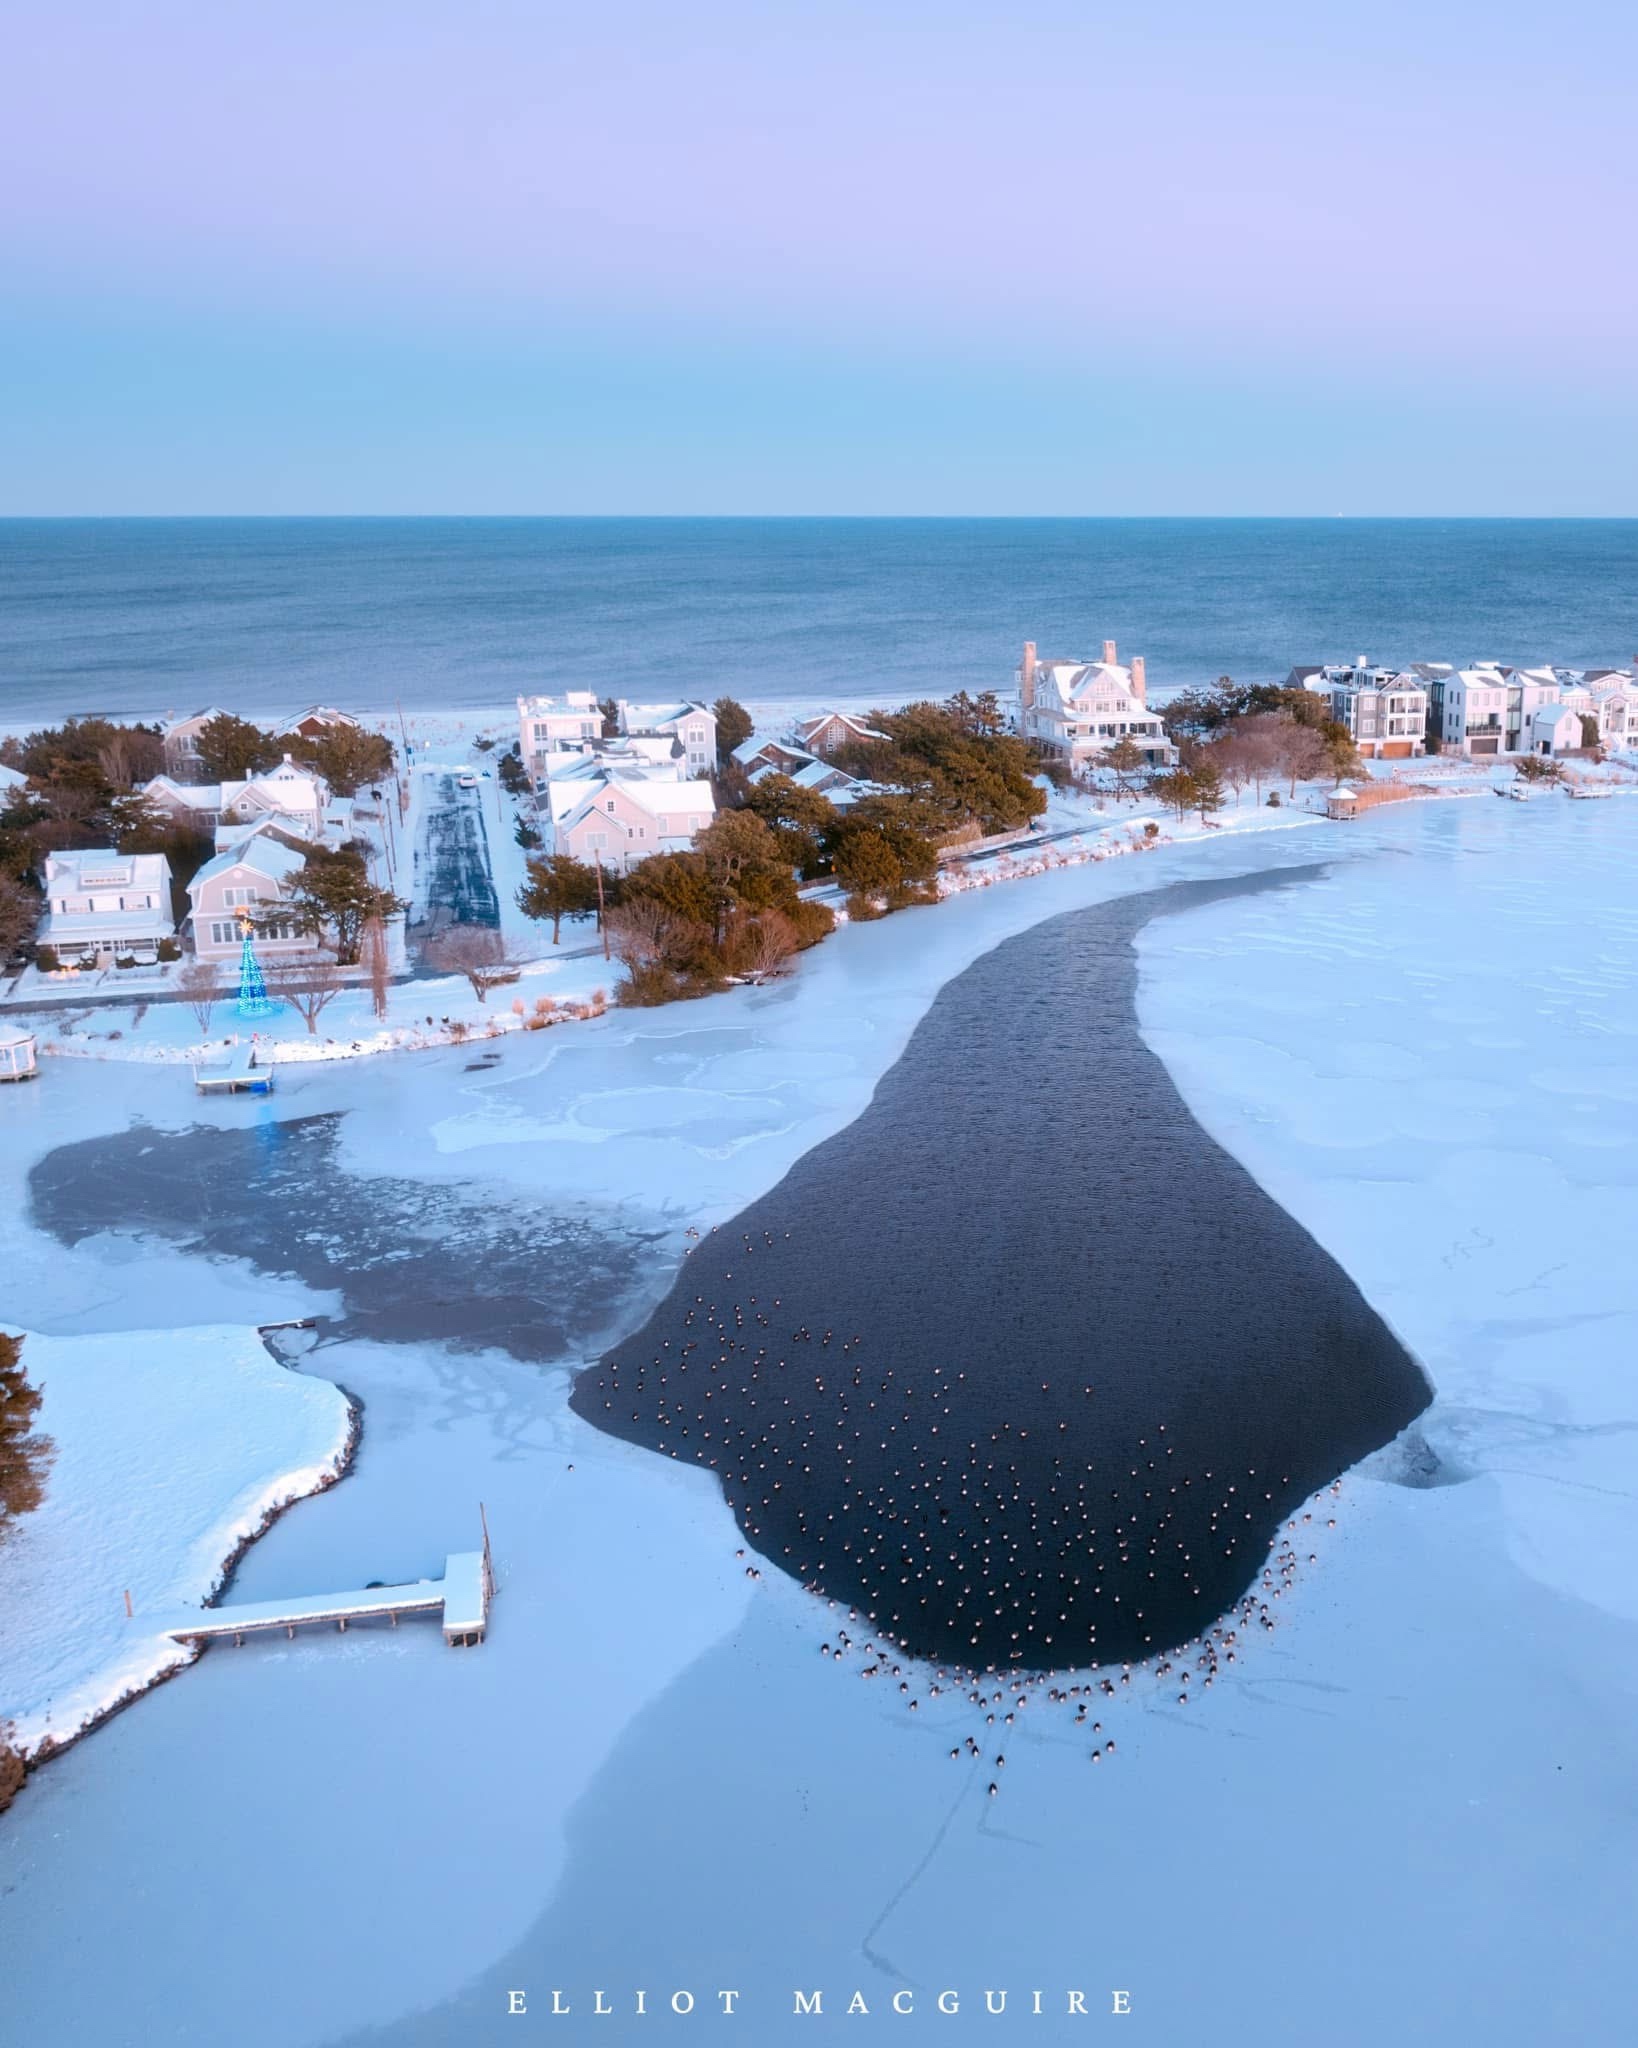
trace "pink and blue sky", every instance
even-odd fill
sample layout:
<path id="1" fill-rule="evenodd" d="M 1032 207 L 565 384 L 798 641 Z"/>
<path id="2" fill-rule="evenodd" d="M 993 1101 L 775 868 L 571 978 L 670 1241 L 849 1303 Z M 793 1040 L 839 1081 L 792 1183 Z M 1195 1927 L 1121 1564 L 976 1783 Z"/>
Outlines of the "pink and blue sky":
<path id="1" fill-rule="evenodd" d="M 0 512 L 1638 513 L 1638 8 L 1607 2 L 1246 0 L 1244 5 L 874 0 L 557 4 L 552 0 L 291 0 L 273 9 L 223 0 L 0 0 Z"/>

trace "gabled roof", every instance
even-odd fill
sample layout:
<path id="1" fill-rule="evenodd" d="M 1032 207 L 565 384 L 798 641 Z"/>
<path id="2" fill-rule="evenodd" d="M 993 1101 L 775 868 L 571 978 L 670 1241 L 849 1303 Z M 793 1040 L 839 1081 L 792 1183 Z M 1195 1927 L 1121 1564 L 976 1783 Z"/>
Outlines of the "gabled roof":
<path id="1" fill-rule="evenodd" d="M 280 885 L 306 866 L 306 855 L 265 832 L 258 831 L 217 855 L 198 870 L 189 886 L 190 897 L 206 882 L 243 866 Z"/>
<path id="2" fill-rule="evenodd" d="M 631 780 L 608 778 L 585 791 L 578 801 L 563 816 L 554 816 L 554 823 L 561 829 L 571 829 L 592 812 L 605 809 L 607 796 L 614 791 L 629 799 L 646 814 L 657 819 L 684 813 L 714 814 L 715 806 L 711 785 L 708 781 Z"/>

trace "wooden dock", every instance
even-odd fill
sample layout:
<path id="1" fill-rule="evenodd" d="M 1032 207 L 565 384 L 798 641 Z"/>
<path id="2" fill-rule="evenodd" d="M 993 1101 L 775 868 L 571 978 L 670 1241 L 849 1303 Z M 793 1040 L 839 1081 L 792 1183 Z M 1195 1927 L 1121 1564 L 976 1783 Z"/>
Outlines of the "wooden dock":
<path id="1" fill-rule="evenodd" d="M 246 1041 L 234 1045 L 226 1055 L 196 1062 L 193 1067 L 194 1084 L 200 1093 L 248 1093 L 271 1094 L 274 1086 L 274 1072 L 271 1063 L 271 1048 L 268 1052 L 269 1064 L 257 1064 L 258 1047 L 252 1042 Z"/>
<path id="2" fill-rule="evenodd" d="M 483 1642 L 493 1581 L 486 1551 L 448 1555 L 443 1578 L 291 1599 L 195 1610 L 163 1619 L 160 1631 L 178 1641 L 205 1641 L 229 1637 L 241 1644 L 247 1635 L 281 1629 L 292 1639 L 299 1627 L 333 1623 L 344 1632 L 350 1623 L 386 1619 L 396 1627 L 401 1616 L 440 1613 L 445 1643 L 465 1647 Z"/>

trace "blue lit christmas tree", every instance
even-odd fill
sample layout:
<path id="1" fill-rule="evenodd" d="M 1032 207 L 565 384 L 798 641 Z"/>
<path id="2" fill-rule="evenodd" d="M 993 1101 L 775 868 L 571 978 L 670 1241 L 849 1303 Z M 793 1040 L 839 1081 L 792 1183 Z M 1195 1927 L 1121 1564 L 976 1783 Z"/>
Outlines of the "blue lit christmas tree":
<path id="1" fill-rule="evenodd" d="M 252 921 L 242 912 L 239 919 L 242 938 L 240 985 L 236 1008 L 239 1017 L 249 1019 L 269 1017 L 279 1009 L 279 1003 L 268 995 L 262 970 L 254 952 Z"/>

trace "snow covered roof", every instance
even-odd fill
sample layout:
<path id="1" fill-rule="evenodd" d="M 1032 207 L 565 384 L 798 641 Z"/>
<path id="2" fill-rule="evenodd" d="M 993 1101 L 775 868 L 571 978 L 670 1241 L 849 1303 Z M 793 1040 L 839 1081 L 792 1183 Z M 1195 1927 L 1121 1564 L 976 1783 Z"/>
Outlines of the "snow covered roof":
<path id="1" fill-rule="evenodd" d="M 273 807 L 312 812 L 322 811 L 328 798 L 328 787 L 321 777 L 297 766 L 288 754 L 278 766 L 264 774 L 240 780 L 226 781 L 220 786 L 221 808 L 228 809 L 248 796 Z"/>
<path id="2" fill-rule="evenodd" d="M 24 787 L 28 778 L 24 773 L 0 762 L 0 789 L 9 790 Z"/>
<path id="3" fill-rule="evenodd" d="M 160 891 L 169 887 L 170 865 L 164 854 L 125 854 L 111 848 L 54 851 L 47 856 L 45 871 L 47 891 L 91 891 L 103 888 Z"/>
<path id="4" fill-rule="evenodd" d="M 357 727 L 359 721 L 350 714 L 335 707 L 316 705 L 308 708 L 296 716 L 286 720 L 274 729 L 277 736 L 285 736 L 298 732 L 303 725 L 314 722 L 327 726 Z"/>
<path id="5" fill-rule="evenodd" d="M 241 839 L 200 867 L 189 886 L 190 898 L 206 882 L 232 872 L 235 868 L 244 867 L 280 884 L 306 866 L 306 855 L 267 833 L 260 830 Z"/>
<path id="6" fill-rule="evenodd" d="M 621 699 L 618 707 L 623 732 L 634 735 L 657 732 L 690 716 L 702 716 L 714 720 L 714 715 L 704 706 L 689 699 L 665 703 L 632 703 Z"/>
<path id="7" fill-rule="evenodd" d="M 161 730 L 164 738 L 191 733 L 213 719 L 227 715 L 219 707 L 211 706 L 193 714 L 167 722 Z"/>
<path id="8" fill-rule="evenodd" d="M 218 810 L 221 802 L 221 784 L 183 784 L 162 773 L 139 787 L 139 794 L 152 800 L 173 802 L 194 810 Z"/>
<path id="9" fill-rule="evenodd" d="M 553 824 L 565 828 L 578 824 L 588 814 L 604 807 L 609 793 L 615 789 L 649 815 L 658 819 L 674 818 L 680 814 L 714 814 L 715 800 L 709 780 L 682 781 L 607 777 L 589 787 L 581 786 L 574 799 L 559 812 L 554 805 Z"/>

